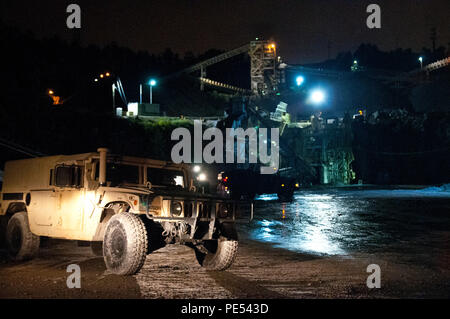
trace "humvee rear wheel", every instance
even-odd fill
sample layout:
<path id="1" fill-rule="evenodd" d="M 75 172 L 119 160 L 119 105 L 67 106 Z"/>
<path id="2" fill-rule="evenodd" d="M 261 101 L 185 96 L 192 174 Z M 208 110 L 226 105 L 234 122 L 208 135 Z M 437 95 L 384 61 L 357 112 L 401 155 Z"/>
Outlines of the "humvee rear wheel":
<path id="1" fill-rule="evenodd" d="M 34 258 L 37 254 L 39 250 L 40 238 L 31 232 L 29 226 L 28 217 L 26 212 L 18 212 L 13 215 L 10 219 L 7 225 L 6 234 L 6 240 L 7 244 L 8 252 L 11 258 L 15 260 L 20 261 L 28 260 Z"/>
<path id="2" fill-rule="evenodd" d="M 234 240 L 230 240 L 223 238 L 216 240 L 209 240 L 204 242 L 204 247 L 207 251 L 207 253 L 203 252 L 196 248 L 195 252 L 197 260 L 201 266 L 209 270 L 223 271 L 227 269 L 231 266 L 235 259 L 237 254 L 238 248 L 238 241 Z"/>
<path id="3" fill-rule="evenodd" d="M 148 244 L 147 232 L 143 222 L 138 216 L 128 213 L 120 213 L 111 217 L 106 228 L 103 243 L 103 253 L 104 259 L 107 269 L 116 274 L 123 275 L 132 275 L 138 272 L 144 264 L 146 256 Z"/>

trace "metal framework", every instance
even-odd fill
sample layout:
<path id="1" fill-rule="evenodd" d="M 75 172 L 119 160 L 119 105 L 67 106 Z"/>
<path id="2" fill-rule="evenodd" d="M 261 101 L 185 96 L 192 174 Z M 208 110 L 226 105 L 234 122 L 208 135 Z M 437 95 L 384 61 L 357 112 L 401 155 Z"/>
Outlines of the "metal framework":
<path id="1" fill-rule="evenodd" d="M 250 72 L 251 82 L 251 87 L 250 92 L 255 95 L 266 95 L 277 91 L 280 77 L 279 74 L 275 44 L 270 41 L 257 40 L 229 51 L 191 66 L 173 74 L 169 75 L 166 79 L 183 74 L 189 74 L 200 70 L 200 86 L 203 91 L 204 85 L 212 85 L 218 87 L 226 88 L 241 93 L 249 93 L 249 91 L 244 89 L 228 85 L 207 79 L 206 72 L 207 67 L 243 53 L 248 53 L 251 61 L 251 68 Z"/>
<path id="2" fill-rule="evenodd" d="M 277 63 L 276 48 L 275 44 L 268 41 L 251 41 L 248 53 L 250 57 L 251 63 L 250 78 L 251 76 L 251 91 L 256 95 L 266 95 L 278 90 L 279 76 L 277 69 Z"/>
<path id="3" fill-rule="evenodd" d="M 206 85 L 220 88 L 227 89 L 234 92 L 245 94 L 249 94 L 252 93 L 248 90 L 238 87 L 223 83 L 217 81 L 202 77 L 198 78 L 198 79 L 200 82 L 201 86 Z"/>
<path id="4" fill-rule="evenodd" d="M 248 51 L 249 45 L 247 44 L 238 48 L 231 50 L 219 55 L 201 62 L 180 71 L 180 73 L 191 73 L 197 70 L 203 69 L 209 66 L 223 61 L 237 55 L 244 53 Z"/>

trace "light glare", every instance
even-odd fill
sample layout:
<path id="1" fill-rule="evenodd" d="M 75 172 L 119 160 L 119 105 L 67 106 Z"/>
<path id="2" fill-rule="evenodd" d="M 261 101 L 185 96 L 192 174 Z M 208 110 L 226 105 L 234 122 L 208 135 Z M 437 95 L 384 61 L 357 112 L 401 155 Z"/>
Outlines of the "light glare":
<path id="1" fill-rule="evenodd" d="M 319 104 L 324 102 L 325 98 L 325 93 L 321 90 L 317 89 L 311 92 L 311 101 L 315 104 Z"/>
<path id="2" fill-rule="evenodd" d="M 302 76 L 297 76 L 296 81 L 297 86 L 301 86 L 302 85 L 304 81 L 304 77 Z"/>

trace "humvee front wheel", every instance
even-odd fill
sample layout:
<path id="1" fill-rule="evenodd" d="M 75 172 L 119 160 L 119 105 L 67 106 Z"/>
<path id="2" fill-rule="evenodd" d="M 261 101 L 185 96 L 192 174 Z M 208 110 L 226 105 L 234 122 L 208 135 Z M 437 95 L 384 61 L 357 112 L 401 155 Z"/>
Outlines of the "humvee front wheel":
<path id="1" fill-rule="evenodd" d="M 106 228 L 103 243 L 103 253 L 104 259 L 107 269 L 116 274 L 123 275 L 132 275 L 138 272 L 144 264 L 147 252 L 148 242 L 147 234 L 145 226 L 142 220 L 136 215 L 128 213 L 120 213 L 111 217 Z"/>
<path id="2" fill-rule="evenodd" d="M 34 258 L 37 254 L 39 250 L 40 239 L 39 236 L 34 235 L 30 230 L 27 213 L 25 212 L 18 212 L 13 215 L 8 222 L 6 232 L 6 240 L 7 244 L 8 252 L 11 258 L 15 260 L 20 261 L 28 260 Z"/>
<path id="3" fill-rule="evenodd" d="M 207 253 L 203 252 L 196 248 L 195 252 L 197 260 L 201 266 L 209 270 L 223 271 L 227 269 L 231 266 L 235 259 L 237 254 L 238 248 L 238 240 L 230 240 L 223 238 L 221 238 L 217 240 L 209 240 L 204 242 L 204 247 L 207 251 Z"/>

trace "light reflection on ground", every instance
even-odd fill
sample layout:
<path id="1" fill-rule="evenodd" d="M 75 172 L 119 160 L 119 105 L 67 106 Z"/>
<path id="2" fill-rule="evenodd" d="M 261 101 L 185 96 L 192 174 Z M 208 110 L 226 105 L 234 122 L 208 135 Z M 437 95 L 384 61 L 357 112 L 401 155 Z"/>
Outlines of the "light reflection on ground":
<path id="1" fill-rule="evenodd" d="M 415 251 L 435 245 L 448 247 L 448 239 L 439 238 L 439 231 L 450 230 L 450 193 L 441 187 L 421 190 L 378 190 L 334 189 L 314 191 L 302 191 L 295 194 L 294 201 L 290 203 L 279 203 L 276 195 L 266 195 L 256 201 L 255 221 L 246 227 L 246 232 L 250 238 L 260 241 L 272 243 L 276 247 L 316 254 L 339 255 L 348 255 L 360 251 L 385 251 L 396 245 L 404 245 L 406 250 Z"/>
<path id="2" fill-rule="evenodd" d="M 325 254 L 346 254 L 329 236 L 329 234 L 333 227 L 333 219 L 338 212 L 340 208 L 336 203 L 331 201 L 331 196 L 327 195 L 307 195 L 303 197 L 296 195 L 294 203 L 283 203 L 270 205 L 270 208 L 281 207 L 281 217 L 272 220 L 264 219 L 255 222 L 260 226 L 252 232 L 253 239 L 272 242 L 275 246 L 295 250 L 308 251 Z M 303 212 L 316 212 L 307 216 Z M 265 200 L 270 197 L 266 195 Z"/>

